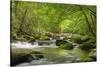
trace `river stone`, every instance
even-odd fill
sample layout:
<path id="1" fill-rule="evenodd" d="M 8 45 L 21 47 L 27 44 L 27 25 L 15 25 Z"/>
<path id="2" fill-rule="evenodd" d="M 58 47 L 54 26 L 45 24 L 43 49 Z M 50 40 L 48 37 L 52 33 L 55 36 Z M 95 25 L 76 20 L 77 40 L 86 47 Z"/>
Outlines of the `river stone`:
<path id="1" fill-rule="evenodd" d="M 66 59 L 66 63 L 70 63 L 75 62 L 79 59 L 75 56 L 68 56 Z"/>
<path id="2" fill-rule="evenodd" d="M 96 47 L 95 44 L 89 43 L 82 43 L 84 44 L 80 44 L 79 48 L 81 48 L 83 50 L 87 50 L 88 51 Z"/>
<path id="3" fill-rule="evenodd" d="M 53 64 L 55 62 L 49 61 L 46 59 L 48 58 L 43 58 L 38 60 L 34 60 L 29 64 L 32 65 L 38 65 L 49 64 Z"/>
<path id="4" fill-rule="evenodd" d="M 44 58 L 44 56 L 40 54 L 34 54 L 33 56 L 34 60 L 38 60 L 42 58 Z"/>
<path id="5" fill-rule="evenodd" d="M 64 43 L 66 44 L 62 44 L 58 47 L 63 49 L 70 50 L 74 48 L 74 46 L 73 45 L 69 43 Z"/>
<path id="6" fill-rule="evenodd" d="M 12 57 L 11 58 L 11 66 L 14 66 L 21 63 L 26 62 L 31 62 L 34 58 L 30 55 L 26 55 L 24 56 Z"/>
<path id="7" fill-rule="evenodd" d="M 90 58 L 91 57 L 95 62 L 96 60 L 97 55 L 96 50 L 92 50 L 89 54 Z"/>
<path id="8" fill-rule="evenodd" d="M 67 41 L 63 40 L 56 40 L 56 45 L 59 46 L 62 44 L 64 44 L 69 43 Z"/>

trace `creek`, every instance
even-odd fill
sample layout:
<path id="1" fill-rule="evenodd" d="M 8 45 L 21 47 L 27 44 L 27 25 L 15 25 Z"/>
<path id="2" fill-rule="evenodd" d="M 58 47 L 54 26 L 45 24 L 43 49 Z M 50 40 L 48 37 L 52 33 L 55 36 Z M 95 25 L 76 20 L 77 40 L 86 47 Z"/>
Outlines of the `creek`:
<path id="1" fill-rule="evenodd" d="M 26 62 L 22 61 L 24 62 L 20 62 L 22 63 L 18 62 L 18 64 L 12 65 L 15 67 L 24 66 L 37 65 L 52 64 L 67 63 L 73 63 L 78 62 L 91 61 L 91 58 L 89 58 L 88 53 L 89 52 L 86 52 L 78 48 L 78 44 L 70 42 L 74 45 L 77 45 L 73 48 L 75 49 L 69 50 L 62 49 L 57 46 L 56 45 L 56 41 L 54 40 L 50 40 L 52 41 L 46 40 L 47 41 L 43 40 L 45 41 L 40 41 L 34 42 L 34 44 L 27 42 L 23 42 L 19 41 L 14 43 L 11 43 L 12 53 L 13 55 L 13 53 L 15 54 L 19 53 L 20 54 L 26 53 L 26 55 L 29 54 L 33 56 L 35 58 L 31 58 L 31 56 L 27 56 L 28 58 L 27 60 L 26 58 L 26 57 L 22 59 L 18 59 L 21 60 L 26 59 L 25 61 L 28 60 L 30 61 Z M 32 51 L 40 52 L 39 56 L 38 58 L 36 54 L 36 57 L 34 53 L 32 53 Z M 42 58 L 40 57 L 43 56 Z M 13 58 L 12 60 L 14 60 Z M 40 44 L 41 43 L 43 44 Z"/>

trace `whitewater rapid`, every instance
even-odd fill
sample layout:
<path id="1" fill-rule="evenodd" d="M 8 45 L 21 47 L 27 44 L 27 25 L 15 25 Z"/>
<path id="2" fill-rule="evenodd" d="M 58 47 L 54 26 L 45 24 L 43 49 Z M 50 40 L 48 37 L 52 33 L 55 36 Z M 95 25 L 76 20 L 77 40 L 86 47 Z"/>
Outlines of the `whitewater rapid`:
<path id="1" fill-rule="evenodd" d="M 48 45 L 49 44 L 44 44 L 40 46 L 38 42 L 34 42 L 34 44 L 28 42 L 24 42 L 18 41 L 19 42 L 11 43 L 11 47 L 14 48 L 31 48 L 44 47 L 51 47 L 56 48 L 59 47 L 55 45 L 57 44 L 52 43 Z"/>

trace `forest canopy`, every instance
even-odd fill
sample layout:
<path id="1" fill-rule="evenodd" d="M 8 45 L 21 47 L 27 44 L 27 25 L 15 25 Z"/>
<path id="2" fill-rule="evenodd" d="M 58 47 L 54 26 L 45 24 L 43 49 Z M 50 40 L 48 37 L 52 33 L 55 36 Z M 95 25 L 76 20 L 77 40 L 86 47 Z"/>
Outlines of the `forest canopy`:
<path id="1" fill-rule="evenodd" d="M 11 4 L 11 34 L 13 39 L 16 39 L 18 37 L 22 37 L 27 35 L 31 37 L 34 37 L 43 35 L 45 33 L 49 32 L 54 34 L 55 33 L 72 33 L 84 35 L 87 35 L 95 37 L 96 35 L 96 6 L 90 5 L 92 6 L 86 5 L 65 4 L 51 3 L 29 2 L 25 1 L 15 1 L 13 0 Z"/>

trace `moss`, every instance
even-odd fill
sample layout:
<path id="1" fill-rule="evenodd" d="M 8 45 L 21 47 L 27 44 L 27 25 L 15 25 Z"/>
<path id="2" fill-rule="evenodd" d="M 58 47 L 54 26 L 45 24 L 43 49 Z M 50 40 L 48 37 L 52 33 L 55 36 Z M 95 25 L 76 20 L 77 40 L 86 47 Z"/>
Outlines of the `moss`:
<path id="1" fill-rule="evenodd" d="M 95 44 L 96 42 L 96 38 L 93 36 L 86 35 L 81 38 L 81 39 L 83 42 L 84 44 L 84 42 L 91 43 Z"/>
<path id="2" fill-rule="evenodd" d="M 67 43 L 65 44 L 61 44 L 59 47 L 59 48 L 66 49 L 70 50 L 74 48 L 72 44 Z"/>
<path id="3" fill-rule="evenodd" d="M 57 60 L 62 59 L 69 55 L 70 51 L 69 53 L 69 50 L 67 50 L 59 48 L 45 48 L 41 51 L 43 52 L 45 57 L 49 59 L 47 60 L 54 61 L 59 61 Z M 66 60 L 65 58 L 64 60 Z"/>
<path id="4" fill-rule="evenodd" d="M 44 35 L 40 37 L 40 40 L 49 40 L 49 37 L 45 35 Z"/>
<path id="5" fill-rule="evenodd" d="M 23 35 L 23 38 L 28 41 L 34 39 L 34 37 L 27 35 Z"/>
<path id="6" fill-rule="evenodd" d="M 95 44 L 87 43 L 83 43 L 85 44 L 80 44 L 79 48 L 83 49 L 81 50 L 89 51 L 94 48 L 96 48 Z"/>
<path id="7" fill-rule="evenodd" d="M 76 47 L 73 51 L 72 50 L 73 54 L 79 58 L 81 59 L 77 62 L 86 62 L 93 61 L 93 59 L 89 57 L 89 52 L 91 51 L 85 51 L 83 50 L 78 47 Z"/>
<path id="8" fill-rule="evenodd" d="M 86 35 L 87 36 L 84 36 L 80 39 L 84 42 L 85 42 L 91 39 L 90 37 Z"/>
<path id="9" fill-rule="evenodd" d="M 95 61 L 98 59 L 96 58 L 97 56 L 96 48 L 94 48 L 94 50 L 93 48 L 89 54 L 89 57 L 93 59 Z"/>
<path id="10" fill-rule="evenodd" d="M 62 40 L 56 40 L 56 45 L 59 46 L 62 44 L 65 44 L 69 42 Z"/>
<path id="11" fill-rule="evenodd" d="M 72 42 L 79 43 L 79 44 L 82 43 L 81 37 L 83 37 L 81 35 L 77 34 L 72 34 L 74 35 L 70 36 L 70 39 Z"/>

